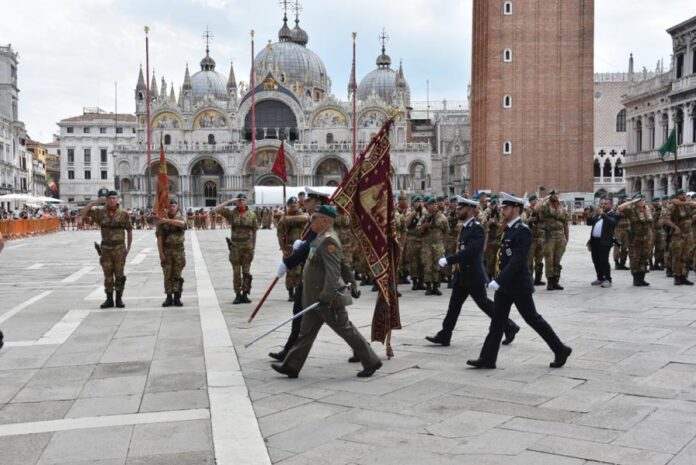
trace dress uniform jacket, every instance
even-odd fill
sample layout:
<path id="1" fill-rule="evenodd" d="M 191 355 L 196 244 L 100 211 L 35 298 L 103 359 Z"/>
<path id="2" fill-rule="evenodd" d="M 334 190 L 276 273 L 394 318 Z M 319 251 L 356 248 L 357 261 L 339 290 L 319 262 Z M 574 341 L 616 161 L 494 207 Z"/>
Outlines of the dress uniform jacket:
<path id="1" fill-rule="evenodd" d="M 499 292 L 511 295 L 531 294 L 534 292 L 533 279 L 528 267 L 528 255 L 533 239 L 532 233 L 529 227 L 520 220 L 510 227 L 506 227 L 501 240 L 501 244 L 499 252 L 500 262 L 500 271 L 495 281 L 501 286 Z"/>
<path id="2" fill-rule="evenodd" d="M 488 280 L 483 263 L 483 248 L 485 237 L 485 233 L 482 224 L 478 221 L 474 219 L 461 228 L 458 240 L 457 249 L 456 253 L 446 258 L 449 265 L 457 265 L 457 270 L 454 275 L 454 284 L 460 286 L 468 286 L 485 284 Z"/>

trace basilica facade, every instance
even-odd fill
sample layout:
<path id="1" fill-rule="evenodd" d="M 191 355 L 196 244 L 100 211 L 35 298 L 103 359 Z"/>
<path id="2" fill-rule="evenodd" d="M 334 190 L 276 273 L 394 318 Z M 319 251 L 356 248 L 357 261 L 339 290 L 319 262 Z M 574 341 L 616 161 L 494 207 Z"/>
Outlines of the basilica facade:
<path id="1" fill-rule="evenodd" d="M 147 162 L 146 84 L 141 68 L 135 90 L 136 118 L 136 138 L 114 148 L 115 186 L 122 192 L 125 207 L 145 207 L 148 203 L 148 173 L 150 177 L 150 192 L 156 192 L 160 139 L 165 149 L 171 193 L 179 198 L 183 206 L 212 206 L 241 192 L 252 194 L 254 186 L 281 185 L 281 180 L 270 171 L 278 149 L 284 142 L 289 186 L 337 186 L 352 165 L 352 103 L 338 99 L 332 94 L 330 77 L 320 57 L 307 47 L 309 37 L 295 18 L 295 27 L 291 29 L 285 16 L 276 43 L 270 42 L 257 53 L 254 60 L 256 150 L 252 158 L 251 89 L 236 80 L 233 65 L 223 76 L 207 45 L 199 70 L 192 74 L 186 66 L 182 85 L 178 92 L 162 78 L 159 84 L 153 73 L 150 86 L 152 139 L 150 167 Z M 360 80 L 357 90 L 357 149 L 363 151 L 393 109 L 400 109 L 403 116 L 396 121 L 391 131 L 393 189 L 410 192 L 437 191 L 443 187 L 432 185 L 431 144 L 411 140 L 409 114 L 411 107 L 410 89 L 401 66 L 394 68 L 383 43 L 375 68 Z"/>

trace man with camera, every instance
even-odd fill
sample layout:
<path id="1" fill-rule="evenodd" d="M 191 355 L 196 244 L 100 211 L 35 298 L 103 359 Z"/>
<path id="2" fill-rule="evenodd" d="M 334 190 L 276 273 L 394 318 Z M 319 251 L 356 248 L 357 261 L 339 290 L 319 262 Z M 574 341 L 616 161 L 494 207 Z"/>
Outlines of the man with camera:
<path id="1" fill-rule="evenodd" d="M 587 225 L 592 227 L 590 238 L 588 243 L 596 273 L 597 279 L 590 284 L 594 286 L 600 286 L 604 288 L 612 287 L 611 268 L 609 261 L 609 255 L 613 244 L 614 230 L 619 218 L 612 210 L 612 202 L 610 198 L 603 196 L 600 201 L 600 205 L 594 209 L 592 213 L 587 219 Z"/>

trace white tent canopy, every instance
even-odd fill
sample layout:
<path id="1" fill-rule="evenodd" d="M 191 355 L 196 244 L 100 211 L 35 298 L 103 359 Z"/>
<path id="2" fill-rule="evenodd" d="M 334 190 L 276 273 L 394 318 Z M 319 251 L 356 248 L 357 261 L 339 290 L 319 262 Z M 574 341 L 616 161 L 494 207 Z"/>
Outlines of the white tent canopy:
<path id="1" fill-rule="evenodd" d="M 283 186 L 254 186 L 254 205 L 265 206 L 283 206 Z M 306 192 L 306 188 L 304 186 L 298 187 L 292 187 L 288 186 L 286 189 L 286 198 L 293 196 L 297 197 L 300 192 Z M 336 188 L 337 187 L 323 186 L 308 186 L 313 189 L 332 195 Z"/>
<path id="2" fill-rule="evenodd" d="M 15 193 L 0 195 L 0 201 L 15 201 L 32 205 L 50 203 L 61 203 L 64 201 L 50 197 L 41 196 L 35 197 L 27 194 Z"/>

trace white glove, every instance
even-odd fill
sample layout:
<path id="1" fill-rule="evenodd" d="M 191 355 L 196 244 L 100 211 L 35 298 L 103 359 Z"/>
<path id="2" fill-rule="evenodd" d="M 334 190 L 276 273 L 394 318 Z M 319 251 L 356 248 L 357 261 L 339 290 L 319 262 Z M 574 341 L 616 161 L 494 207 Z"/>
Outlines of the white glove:
<path id="1" fill-rule="evenodd" d="M 276 272 L 276 276 L 279 278 L 281 278 L 286 274 L 287 268 L 283 261 L 281 261 L 278 266 Z"/>
<path id="2" fill-rule="evenodd" d="M 445 257 L 438 259 L 438 265 L 442 268 L 444 268 L 448 263 L 446 258 Z"/>
<path id="3" fill-rule="evenodd" d="M 294 241 L 293 246 L 292 245 L 293 250 L 298 250 L 304 243 L 304 241 L 298 239 Z"/>
<path id="4" fill-rule="evenodd" d="M 489 282 L 487 287 L 492 290 L 495 291 L 497 291 L 500 287 L 500 285 L 494 280 L 493 280 Z"/>

